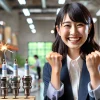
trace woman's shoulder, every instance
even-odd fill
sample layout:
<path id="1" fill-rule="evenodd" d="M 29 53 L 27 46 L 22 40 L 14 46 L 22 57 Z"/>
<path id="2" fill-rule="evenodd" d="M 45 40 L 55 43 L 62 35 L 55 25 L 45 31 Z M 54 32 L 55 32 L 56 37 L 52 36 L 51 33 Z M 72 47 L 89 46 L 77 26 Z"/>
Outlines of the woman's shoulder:
<path id="1" fill-rule="evenodd" d="M 43 77 L 47 77 L 47 76 L 51 77 L 51 72 L 52 70 L 50 64 L 47 62 L 46 62 L 43 68 Z"/>
<path id="2" fill-rule="evenodd" d="M 51 71 L 51 67 L 49 63 L 47 62 L 46 62 L 43 69 L 46 70 L 47 70 Z"/>

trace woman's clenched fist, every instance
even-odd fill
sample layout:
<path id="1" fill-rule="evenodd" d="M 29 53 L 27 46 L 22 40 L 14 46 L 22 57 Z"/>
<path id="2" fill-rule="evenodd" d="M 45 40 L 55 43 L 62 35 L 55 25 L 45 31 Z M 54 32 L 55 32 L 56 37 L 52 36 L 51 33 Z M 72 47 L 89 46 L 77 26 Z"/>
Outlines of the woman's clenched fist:
<path id="1" fill-rule="evenodd" d="M 47 61 L 48 61 L 52 68 L 52 71 L 55 72 L 60 72 L 62 65 L 62 55 L 58 54 L 60 53 L 54 52 L 50 52 L 46 57 Z"/>
<path id="2" fill-rule="evenodd" d="M 96 52 L 92 52 L 86 56 L 86 62 L 87 68 L 90 74 L 90 75 L 99 74 L 98 68 L 100 64 L 100 52 L 98 51 L 94 51 Z"/>

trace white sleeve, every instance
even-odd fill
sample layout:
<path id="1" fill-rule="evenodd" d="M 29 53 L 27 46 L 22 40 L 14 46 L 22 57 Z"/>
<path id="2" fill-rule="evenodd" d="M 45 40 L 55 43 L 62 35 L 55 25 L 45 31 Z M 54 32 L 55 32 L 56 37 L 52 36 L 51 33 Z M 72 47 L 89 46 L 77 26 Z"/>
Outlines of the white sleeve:
<path id="1" fill-rule="evenodd" d="M 88 92 L 91 97 L 97 99 L 95 100 L 99 100 L 100 98 L 100 84 L 96 89 L 92 90 L 90 82 L 88 84 Z"/>

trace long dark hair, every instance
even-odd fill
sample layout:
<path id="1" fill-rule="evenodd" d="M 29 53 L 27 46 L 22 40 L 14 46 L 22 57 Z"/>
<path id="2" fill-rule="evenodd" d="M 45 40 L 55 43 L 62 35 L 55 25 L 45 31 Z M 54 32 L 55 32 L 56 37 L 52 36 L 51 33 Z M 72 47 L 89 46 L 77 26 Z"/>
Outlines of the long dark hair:
<path id="1" fill-rule="evenodd" d="M 88 37 L 85 43 L 81 46 L 80 51 L 81 56 L 84 60 L 85 58 L 85 56 L 93 51 L 98 50 L 100 50 L 100 49 L 99 45 L 95 42 L 94 37 L 95 33 L 94 30 L 94 26 L 92 18 L 90 13 L 87 8 L 83 5 L 79 3 L 77 3 L 73 2 L 75 3 L 66 4 L 62 7 L 58 14 L 56 18 L 55 27 L 54 32 L 55 30 L 55 40 L 52 46 L 52 51 L 60 53 L 63 57 L 64 58 L 66 57 L 68 50 L 67 44 L 66 46 L 65 44 L 62 40 L 58 33 L 57 34 L 56 26 L 58 25 L 59 28 L 61 23 L 62 26 L 63 19 L 66 14 L 68 14 L 71 20 L 75 22 L 81 22 L 90 26 L 91 24 L 90 34 L 89 32 Z"/>

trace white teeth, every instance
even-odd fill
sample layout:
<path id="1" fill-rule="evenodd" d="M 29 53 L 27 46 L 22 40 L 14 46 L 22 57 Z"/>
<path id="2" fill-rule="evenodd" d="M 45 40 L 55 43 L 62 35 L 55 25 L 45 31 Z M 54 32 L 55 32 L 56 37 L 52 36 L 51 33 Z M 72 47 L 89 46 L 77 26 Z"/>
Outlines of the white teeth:
<path id="1" fill-rule="evenodd" d="M 76 41 L 80 39 L 81 38 L 69 38 L 69 40 L 74 41 Z"/>

